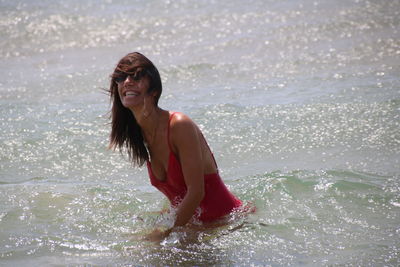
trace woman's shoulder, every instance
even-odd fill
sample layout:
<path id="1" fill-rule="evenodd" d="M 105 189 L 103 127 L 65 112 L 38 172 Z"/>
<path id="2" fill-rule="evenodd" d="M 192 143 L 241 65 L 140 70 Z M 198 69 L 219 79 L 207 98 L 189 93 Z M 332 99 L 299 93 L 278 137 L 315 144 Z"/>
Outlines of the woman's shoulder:
<path id="1" fill-rule="evenodd" d="M 170 120 L 170 130 L 175 136 L 179 136 L 185 138 L 186 135 L 191 133 L 195 133 L 199 130 L 197 126 L 191 118 L 185 114 L 181 112 L 170 112 L 171 119 Z"/>
<path id="2" fill-rule="evenodd" d="M 185 114 L 181 112 L 170 112 L 170 127 L 173 128 L 173 127 L 178 128 L 183 127 L 194 126 L 195 124 L 191 118 Z"/>

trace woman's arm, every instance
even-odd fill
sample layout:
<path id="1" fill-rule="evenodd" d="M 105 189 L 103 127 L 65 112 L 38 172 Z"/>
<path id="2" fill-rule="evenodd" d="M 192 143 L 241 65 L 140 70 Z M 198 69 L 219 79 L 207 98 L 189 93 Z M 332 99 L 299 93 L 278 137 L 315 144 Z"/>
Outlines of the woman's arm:
<path id="1" fill-rule="evenodd" d="M 204 166 L 198 128 L 190 118 L 182 114 L 176 114 L 171 121 L 171 141 L 173 147 L 177 153 L 181 164 L 185 182 L 187 188 L 187 192 L 184 198 L 178 207 L 174 226 L 183 226 L 191 219 L 204 196 Z"/>
<path id="2" fill-rule="evenodd" d="M 186 225 L 194 214 L 204 196 L 204 179 L 203 175 L 204 171 L 203 167 L 204 165 L 201 150 L 201 146 L 198 129 L 192 120 L 183 114 L 176 114 L 173 118 L 170 126 L 171 140 L 171 144 L 175 152 L 178 156 L 181 164 L 185 182 L 187 189 L 186 195 L 178 207 L 176 215 L 176 219 L 173 228 L 166 230 L 155 229 L 152 233 L 146 235 L 145 240 L 158 242 L 168 236 L 173 231 L 175 227 Z"/>

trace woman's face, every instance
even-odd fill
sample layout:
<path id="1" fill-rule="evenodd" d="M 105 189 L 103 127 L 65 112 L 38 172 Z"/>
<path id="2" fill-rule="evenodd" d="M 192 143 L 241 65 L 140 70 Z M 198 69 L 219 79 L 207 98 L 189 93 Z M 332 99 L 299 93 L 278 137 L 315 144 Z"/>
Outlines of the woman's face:
<path id="1" fill-rule="evenodd" d="M 133 75 L 123 75 L 118 79 L 116 80 L 118 87 L 118 93 L 121 101 L 124 107 L 129 108 L 134 108 L 140 106 L 144 104 L 144 99 L 146 96 L 150 83 L 149 78 L 145 75 L 141 75 L 137 73 Z"/>

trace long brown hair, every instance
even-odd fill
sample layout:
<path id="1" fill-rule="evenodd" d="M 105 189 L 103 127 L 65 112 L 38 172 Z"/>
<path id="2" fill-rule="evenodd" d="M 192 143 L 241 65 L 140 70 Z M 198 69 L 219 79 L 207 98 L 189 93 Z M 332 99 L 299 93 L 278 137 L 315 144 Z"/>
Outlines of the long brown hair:
<path id="1" fill-rule="evenodd" d="M 148 152 L 145 146 L 141 129 L 133 114 L 129 109 L 124 107 L 120 99 L 118 92 L 118 85 L 114 79 L 123 73 L 135 73 L 138 69 L 142 69 L 150 81 L 148 90 L 147 91 L 148 94 L 155 92 L 155 104 L 157 107 L 159 98 L 162 92 L 162 85 L 160 75 L 157 69 L 151 61 L 143 55 L 137 52 L 133 52 L 126 55 L 119 61 L 111 77 L 109 92 L 112 105 L 110 117 L 112 130 L 111 130 L 109 147 L 112 149 L 118 148 L 121 154 L 125 148 L 130 161 L 139 166 L 142 166 L 149 158 Z"/>

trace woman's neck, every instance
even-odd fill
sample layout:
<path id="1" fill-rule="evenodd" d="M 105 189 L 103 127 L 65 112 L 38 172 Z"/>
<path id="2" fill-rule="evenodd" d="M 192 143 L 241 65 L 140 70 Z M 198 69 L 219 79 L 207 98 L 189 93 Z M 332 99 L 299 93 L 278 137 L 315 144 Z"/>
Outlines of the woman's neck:
<path id="1" fill-rule="evenodd" d="M 133 114 L 142 131 L 143 136 L 147 144 L 150 145 L 153 143 L 157 133 L 157 129 L 160 123 L 160 117 L 162 116 L 163 110 L 157 106 L 153 106 L 153 108 L 145 110 L 146 109 L 141 108 L 135 109 L 130 109 Z"/>

